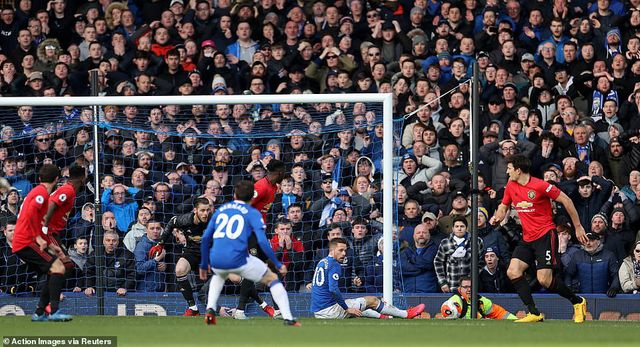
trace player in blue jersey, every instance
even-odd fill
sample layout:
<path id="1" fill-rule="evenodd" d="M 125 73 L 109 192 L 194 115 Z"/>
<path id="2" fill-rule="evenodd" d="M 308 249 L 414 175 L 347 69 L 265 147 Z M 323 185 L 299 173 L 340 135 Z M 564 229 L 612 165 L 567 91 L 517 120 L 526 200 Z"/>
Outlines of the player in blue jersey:
<path id="1" fill-rule="evenodd" d="M 411 319 L 419 315 L 424 311 L 425 305 L 423 304 L 404 310 L 386 304 L 375 296 L 368 296 L 345 300 L 340 292 L 339 281 L 342 274 L 342 269 L 340 265 L 346 256 L 347 248 L 347 241 L 342 238 L 333 238 L 329 244 L 329 256 L 321 260 L 316 266 L 312 284 L 312 299 L 311 310 L 316 318 L 323 319 L 339 319 L 355 317 L 384 318 L 391 316 L 402 318 Z"/>
<path id="2" fill-rule="evenodd" d="M 201 261 L 199 273 L 201 279 L 206 280 L 210 271 L 214 273 L 210 283 L 205 321 L 208 324 L 216 324 L 215 313 L 217 306 L 217 301 L 225 281 L 230 274 L 236 274 L 246 279 L 268 285 L 274 301 L 279 306 L 285 325 L 300 326 L 300 323 L 293 319 L 290 309 L 287 292 L 275 273 L 270 270 L 265 263 L 248 252 L 249 237 L 253 234 L 257 237 L 259 246 L 266 255 L 275 265 L 282 277 L 287 273 L 287 268 L 275 256 L 266 237 L 265 232 L 266 227 L 262 219 L 260 212 L 249 204 L 254 194 L 254 183 L 247 181 L 240 181 L 235 186 L 235 200 L 225 204 L 218 209 L 211 219 L 201 242 Z"/>

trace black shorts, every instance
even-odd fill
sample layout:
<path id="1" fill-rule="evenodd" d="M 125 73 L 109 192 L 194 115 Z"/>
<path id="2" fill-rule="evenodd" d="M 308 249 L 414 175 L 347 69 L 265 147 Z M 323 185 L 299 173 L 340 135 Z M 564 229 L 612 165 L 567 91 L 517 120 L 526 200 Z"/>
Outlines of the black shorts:
<path id="1" fill-rule="evenodd" d="M 269 259 L 267 255 L 263 252 L 258 243 L 256 237 L 253 233 L 248 240 L 248 249 L 250 254 L 256 257 L 266 263 L 269 268 L 276 273 L 278 273 L 278 271 L 273 263 Z"/>
<path id="2" fill-rule="evenodd" d="M 189 262 L 191 269 L 191 271 L 198 271 L 200 265 L 201 259 L 201 253 L 202 252 L 189 249 L 183 249 L 183 251 L 180 256 L 179 258 L 183 258 Z"/>
<path id="3" fill-rule="evenodd" d="M 49 272 L 52 265 L 57 259 L 57 257 L 52 255 L 45 250 L 45 251 L 40 250 L 39 246 L 34 242 L 29 245 L 29 246 L 22 249 L 15 253 L 17 256 L 26 263 L 30 270 L 34 271 L 39 274 L 46 274 Z"/>
<path id="4" fill-rule="evenodd" d="M 526 263 L 530 266 L 534 266 L 538 269 L 557 269 L 561 267 L 560 256 L 558 252 L 558 238 L 556 229 L 552 229 L 543 236 L 536 240 L 531 242 L 527 242 L 522 239 L 513 252 L 512 257 L 520 260 Z"/>

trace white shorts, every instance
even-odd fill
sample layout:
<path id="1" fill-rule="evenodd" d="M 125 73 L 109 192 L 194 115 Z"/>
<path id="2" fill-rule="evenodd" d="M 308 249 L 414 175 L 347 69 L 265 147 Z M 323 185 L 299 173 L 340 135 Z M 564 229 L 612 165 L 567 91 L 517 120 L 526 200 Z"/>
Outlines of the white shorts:
<path id="1" fill-rule="evenodd" d="M 340 306 L 340 305 L 336 303 L 332 306 L 326 308 L 314 313 L 315 318 L 320 319 L 341 319 L 348 318 L 347 311 Z M 360 297 L 353 299 L 346 299 L 345 302 L 349 308 L 355 308 L 363 312 L 366 308 L 366 301 L 364 297 Z"/>
<path id="2" fill-rule="evenodd" d="M 256 257 L 252 255 L 248 255 L 246 264 L 238 268 L 230 269 L 219 269 L 213 268 L 212 271 L 217 275 L 221 277 L 226 280 L 229 274 L 235 274 L 254 282 L 259 282 L 263 278 L 266 273 L 268 269 L 267 265 L 263 261 Z"/>

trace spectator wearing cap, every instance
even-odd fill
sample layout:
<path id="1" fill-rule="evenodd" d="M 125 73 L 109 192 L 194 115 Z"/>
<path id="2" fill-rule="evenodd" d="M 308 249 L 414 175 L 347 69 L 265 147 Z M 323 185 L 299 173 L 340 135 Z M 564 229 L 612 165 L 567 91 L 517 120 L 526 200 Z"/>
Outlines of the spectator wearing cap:
<path id="1" fill-rule="evenodd" d="M 471 214 L 471 210 L 469 206 L 469 202 L 467 199 L 467 194 L 463 191 L 459 190 L 452 193 L 450 203 L 445 211 L 449 211 L 447 215 L 439 219 L 438 223 L 441 230 L 448 234 L 450 233 L 454 224 L 455 219 L 459 216 L 465 217 L 467 221 L 467 224 L 470 224 Z"/>
<path id="2" fill-rule="evenodd" d="M 618 206 L 620 205 L 618 198 L 614 196 L 612 205 L 615 206 L 612 211 L 607 228 L 605 223 L 606 232 L 599 235 L 603 236 L 604 247 L 614 253 L 618 262 L 620 262 L 626 257 L 628 250 L 635 239 L 634 232 L 630 229 L 627 215 L 624 208 Z"/>
<path id="3" fill-rule="evenodd" d="M 487 250 L 491 248 L 496 255 L 500 258 L 502 264 L 509 264 L 511 259 L 511 255 L 506 241 L 502 233 L 493 228 L 493 226 L 488 222 L 490 217 L 487 209 L 483 207 L 478 207 L 478 236 L 482 239 Z"/>
<path id="4" fill-rule="evenodd" d="M 12 186 L 6 195 L 5 200 L 0 206 L 0 226 L 6 225 L 6 221 L 13 217 L 17 218 L 20 208 L 22 202 L 22 198 L 18 189 L 14 186 Z"/>
<path id="5" fill-rule="evenodd" d="M 434 293 L 439 292 L 439 288 L 434 266 L 434 260 L 439 246 L 430 238 L 430 233 L 425 224 L 419 224 L 414 228 L 412 241 L 400 254 L 400 261 L 404 287 L 404 292 L 409 293 Z"/>
<path id="6" fill-rule="evenodd" d="M 452 232 L 449 237 L 441 241 L 434 261 L 434 265 L 438 281 L 438 285 L 443 293 L 448 293 L 454 291 L 459 285 L 460 278 L 463 276 L 469 276 L 473 270 L 471 266 L 472 257 L 471 253 L 471 237 L 467 230 L 468 226 L 468 222 L 466 218 L 462 216 L 458 216 L 454 219 Z M 478 244 L 479 254 L 483 254 L 484 250 L 482 238 L 478 238 Z"/>
<path id="7" fill-rule="evenodd" d="M 587 235 L 588 241 L 579 251 L 575 253 L 565 270 L 568 276 L 577 278 L 579 285 L 578 292 L 582 293 L 605 294 L 610 297 L 615 297 L 620 289 L 620 282 L 618 276 L 619 265 L 614 253 L 604 248 L 599 234 L 589 232 Z"/>
<path id="8" fill-rule="evenodd" d="M 506 264 L 509 262 L 500 258 L 495 249 L 491 247 L 487 247 L 483 256 L 485 264 L 486 264 L 479 273 L 479 291 L 483 293 L 510 293 L 514 292 L 513 286 L 507 276 L 505 266 L 502 264 Z"/>

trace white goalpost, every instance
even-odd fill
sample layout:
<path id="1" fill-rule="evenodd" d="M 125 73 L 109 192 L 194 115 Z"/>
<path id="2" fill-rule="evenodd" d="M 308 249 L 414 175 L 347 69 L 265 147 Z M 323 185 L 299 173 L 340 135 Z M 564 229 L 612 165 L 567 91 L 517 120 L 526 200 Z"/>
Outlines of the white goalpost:
<path id="1" fill-rule="evenodd" d="M 358 102 L 382 104 L 383 135 L 382 166 L 382 212 L 384 217 L 383 232 L 383 241 L 385 246 L 383 250 L 383 299 L 388 305 L 393 305 L 393 255 L 394 247 L 386 247 L 393 244 L 393 227 L 395 222 L 394 209 L 394 140 L 393 101 L 392 93 L 380 94 L 368 93 L 364 94 L 300 94 L 278 95 L 241 95 L 187 96 L 119 96 L 87 97 L 44 97 L 34 98 L 6 97 L 0 98 L 0 108 L 24 106 L 43 107 L 59 107 L 71 105 L 78 107 L 94 107 L 94 120 L 93 124 L 95 135 L 98 133 L 98 113 L 95 107 L 107 105 L 122 106 L 132 105 L 141 106 L 176 105 L 258 104 L 343 103 L 354 103 Z M 93 136 L 94 143 L 93 148 L 95 158 L 100 158 L 100 148 L 97 136 Z M 95 175 L 96 179 L 101 175 L 96 170 Z M 97 170 L 100 165 L 95 165 Z M 96 189 L 100 186 L 96 183 Z M 96 194 L 97 200 L 100 195 Z M 4 114 L 8 113 L 6 109 Z"/>

